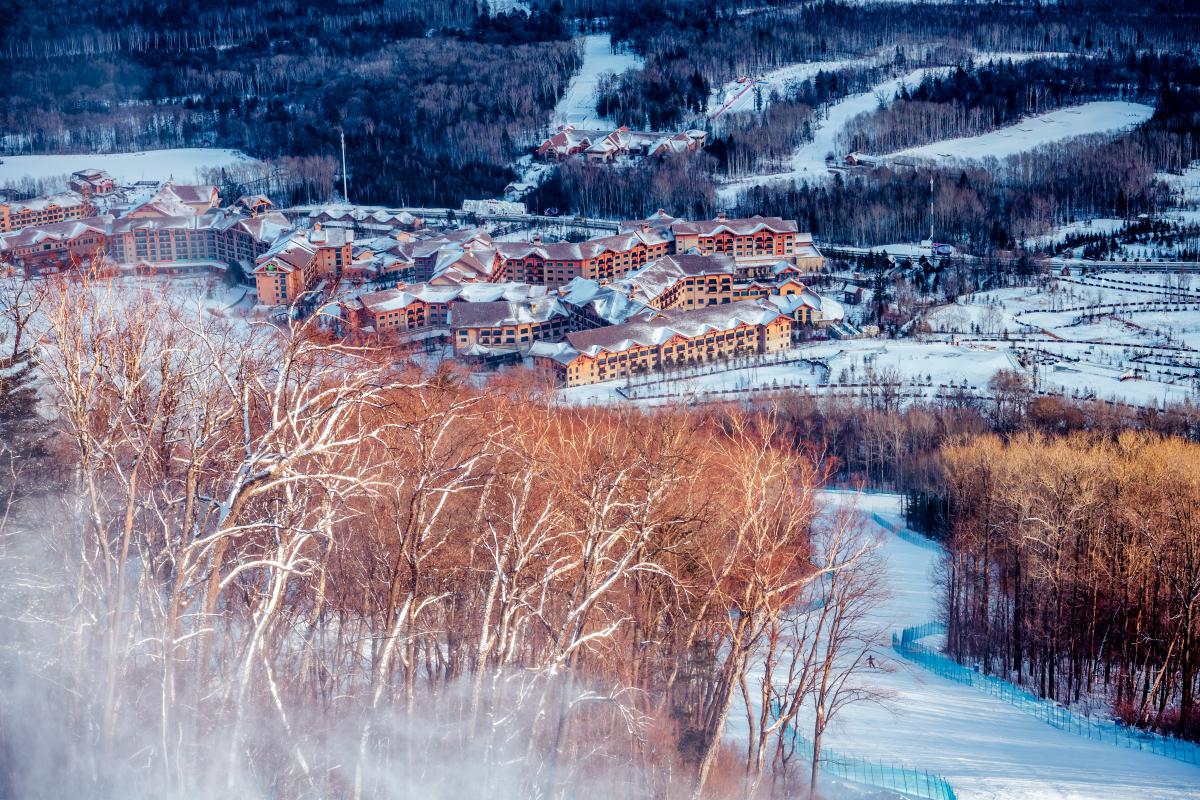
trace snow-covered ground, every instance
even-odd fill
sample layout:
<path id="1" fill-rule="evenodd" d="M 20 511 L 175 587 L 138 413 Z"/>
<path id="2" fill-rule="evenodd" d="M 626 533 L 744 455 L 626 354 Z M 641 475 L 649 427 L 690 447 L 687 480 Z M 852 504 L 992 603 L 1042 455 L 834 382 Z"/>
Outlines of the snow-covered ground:
<path id="1" fill-rule="evenodd" d="M 1098 101 L 1071 107 L 1024 119 L 1020 122 L 982 135 L 945 140 L 896 152 L 883 158 L 893 158 L 901 156 L 935 160 L 977 160 L 987 158 L 1002 158 L 1028 151 L 1045 144 L 1090 134 L 1114 132 L 1131 128 L 1146 121 L 1154 112 L 1153 106 L 1121 101 Z"/>
<path id="2" fill-rule="evenodd" d="M 1061 225 L 1049 233 L 1027 239 L 1026 245 L 1032 247 L 1042 247 L 1064 241 L 1068 236 L 1079 235 L 1093 235 L 1110 234 L 1119 230 L 1126 225 L 1126 220 L 1111 218 L 1094 218 Z"/>
<path id="3" fill-rule="evenodd" d="M 894 655 L 887 647 L 892 630 L 937 619 L 939 594 L 933 576 L 938 554 L 887 534 L 882 547 L 890 598 L 876 607 L 870 620 L 877 629 L 881 646 L 876 657 L 882 668 L 870 675 L 869 684 L 894 696 L 885 706 L 864 703 L 847 706 L 826 733 L 825 746 L 841 753 L 888 761 L 937 774 L 947 778 L 961 800 L 1183 800 L 1200 796 L 1200 768 L 1151 754 L 1127 750 L 1060 731 L 1002 701 L 970 687 L 942 679 Z M 854 495 L 826 494 L 832 504 L 855 503 L 860 513 L 878 512 L 892 521 L 901 521 L 899 495 Z"/>
<path id="4" fill-rule="evenodd" d="M 901 399 L 932 398 L 944 390 L 964 388 L 976 395 L 986 395 L 991 378 L 1000 371 L 1014 370 L 1025 374 L 1036 389 L 1072 397 L 1091 397 L 1147 406 L 1198 399 L 1200 388 L 1200 279 L 1189 274 L 1139 273 L 1132 271 L 1055 277 L 1038 286 L 1007 288 L 973 294 L 925 313 L 924 319 L 933 334 L 915 339 L 868 339 L 804 344 L 752 366 L 709 365 L 687 372 L 641 378 L 632 386 L 621 380 L 562 390 L 563 399 L 572 403 L 703 403 L 774 390 L 801 389 L 810 392 L 883 396 L 880 385 L 892 386 Z"/>
<path id="5" fill-rule="evenodd" d="M 925 319 L 935 331 L 958 332 L 959 342 L 1003 334 L 1022 338 L 1033 337 L 1033 341 L 990 342 L 996 346 L 1037 352 L 1036 376 L 1039 387 L 1072 395 L 1091 396 L 1140 404 L 1195 400 L 1199 380 L 1193 365 L 1200 360 L 1200 352 L 1172 350 L 1179 346 L 1200 349 L 1200 284 L 1188 274 L 1106 272 L 1101 275 L 1053 279 L 1043 287 L 1014 287 L 975 294 L 929 312 Z M 1101 304 L 1119 304 L 1090 316 L 1078 307 Z M 1036 367 L 1029 363 L 1023 369 L 1031 374 Z M 1135 307 L 1134 303 L 1151 303 L 1150 307 Z M 1138 373 L 1138 379 L 1130 379 L 1130 372 Z"/>
<path id="6" fill-rule="evenodd" d="M 973 386 L 982 390 L 995 372 L 1017 368 L 1010 350 L 994 343 L 956 344 L 941 341 L 927 342 L 900 340 L 863 339 L 803 345 L 789 352 L 796 362 L 725 369 L 723 364 L 715 371 L 695 375 L 681 374 L 636 387 L 634 398 L 644 397 L 649 402 L 662 402 L 661 395 L 688 401 L 703 401 L 717 397 L 716 393 L 780 387 L 803 387 L 813 391 L 830 391 L 821 387 L 830 383 L 862 385 L 872 383 L 899 381 L 905 394 L 933 394 L 939 386 L 949 384 Z M 563 390 L 562 396 L 571 403 L 604 403 L 620 400 L 617 390 L 631 391 L 624 381 L 618 380 Z"/>
<path id="7" fill-rule="evenodd" d="M 489 12 L 493 16 L 504 13 L 511 13 L 515 11 L 520 11 L 528 13 L 530 10 L 528 3 L 523 0 L 487 0 L 487 4 Z"/>
<path id="8" fill-rule="evenodd" d="M 598 78 L 605 73 L 620 73 L 632 68 L 641 67 L 642 57 L 631 53 L 612 53 L 609 34 L 595 34 L 582 37 L 584 60 L 580 71 L 573 79 L 555 108 L 552 121 L 556 124 L 573 124 L 579 128 L 606 127 L 613 123 L 599 117 L 596 110 Z"/>
<path id="9" fill-rule="evenodd" d="M 1193 164 L 1181 174 L 1167 173 L 1156 173 L 1155 177 L 1167 183 L 1175 195 L 1177 204 L 1181 205 L 1190 204 L 1200 204 L 1200 163 Z"/>
<path id="10" fill-rule="evenodd" d="M 0 158 L 0 184 L 15 183 L 26 178 L 37 180 L 61 178 L 83 169 L 96 168 L 107 170 L 119 183 L 131 183 L 141 180 L 164 180 L 171 178 L 180 183 L 196 181 L 200 170 L 248 163 L 255 160 L 237 150 L 205 148 L 184 148 L 113 154 L 47 155 L 7 156 Z"/>

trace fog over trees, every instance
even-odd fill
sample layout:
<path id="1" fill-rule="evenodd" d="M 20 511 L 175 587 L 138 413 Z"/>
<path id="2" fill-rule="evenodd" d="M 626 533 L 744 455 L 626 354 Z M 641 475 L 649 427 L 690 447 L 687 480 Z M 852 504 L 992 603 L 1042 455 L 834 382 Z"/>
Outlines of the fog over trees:
<path id="1" fill-rule="evenodd" d="M 429 374 L 380 349 L 329 344 L 310 324 L 248 333 L 213 316 L 86 278 L 42 285 L 36 316 L 36 369 L 22 385 L 38 385 L 43 404 L 34 415 L 26 389 L 7 385 L 3 445 L 29 450 L 36 429 L 39 453 L 6 476 L 10 501 L 1 529 L 2 596 L 0 794 L 24 797 L 212 797 L 242 794 L 311 797 L 605 796 L 724 797 L 808 782 L 785 767 L 786 724 L 815 704 L 831 712 L 838 699 L 817 690 L 862 659 L 854 600 L 869 591 L 871 540 L 845 515 L 817 525 L 817 492 L 828 467 L 791 443 L 774 413 L 725 408 L 701 411 L 561 408 L 536 380 L 495 381 L 482 392 L 450 368 Z M 736 723 L 758 732 L 753 753 L 725 748 L 723 732 Z M 764 645 L 789 682 L 777 688 L 755 672 Z M 21 284 L 5 285 L 7 307 L 23 304 Z M 850 666 L 822 657 L 834 640 Z M 783 716 L 761 717 L 774 702 L 787 709 Z M 804 622 L 801 639 L 780 638 Z"/>

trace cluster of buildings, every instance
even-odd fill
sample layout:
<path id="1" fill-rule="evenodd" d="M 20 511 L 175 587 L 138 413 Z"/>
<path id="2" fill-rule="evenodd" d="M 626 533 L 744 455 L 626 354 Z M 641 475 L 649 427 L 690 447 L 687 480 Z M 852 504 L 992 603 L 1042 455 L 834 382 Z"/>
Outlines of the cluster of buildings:
<path id="1" fill-rule="evenodd" d="M 540 144 L 536 151 L 536 157 L 549 161 L 558 161 L 577 156 L 596 163 L 607 163 L 622 159 L 636 159 L 698 152 L 703 149 L 707 134 L 701 130 L 688 130 L 673 134 L 647 131 L 632 131 L 626 125 L 610 131 L 579 129 L 569 124 L 560 128 Z"/>
<path id="2" fill-rule="evenodd" d="M 263 196 L 246 196 L 223 208 L 217 187 L 210 185 L 183 185 L 167 181 L 120 186 L 103 170 L 85 170 L 72 174 L 66 193 L 24 201 L 0 203 L 0 260 L 34 274 L 47 274 L 68 270 L 102 255 L 107 263 L 141 271 L 174 271 L 204 268 L 223 270 L 235 262 L 250 268 L 292 224 Z"/>
<path id="3" fill-rule="evenodd" d="M 772 217 L 694 221 L 674 218 L 661 210 L 645 219 L 619 223 L 616 232 L 577 242 L 500 240 L 481 228 L 430 230 L 407 211 L 330 206 L 280 213 L 264 195 L 246 195 L 225 206 L 215 186 L 166 183 L 122 187 L 99 169 L 72 174 L 68 193 L 0 206 L 0 259 L 35 273 L 57 272 L 96 258 L 139 272 L 169 272 L 240 265 L 253 278 L 258 307 L 302 313 L 320 304 L 336 313 L 341 334 L 406 342 L 449 341 L 457 358 L 485 366 L 529 360 L 573 386 L 784 349 L 794 340 L 823 329 L 836 336 L 843 316 L 842 305 L 807 288 L 804 277 L 821 271 L 824 259 L 808 234 L 799 232 L 795 222 Z"/>
<path id="4" fill-rule="evenodd" d="M 451 341 L 456 357 L 472 363 L 496 364 L 526 360 L 552 372 L 567 386 L 577 386 L 657 371 L 781 350 L 816 330 L 835 326 L 843 319 L 842 305 L 807 288 L 802 276 L 820 272 L 824 261 L 809 235 L 800 233 L 794 221 L 763 217 L 693 221 L 675 219 L 661 211 L 647 219 L 622 223 L 618 233 L 578 243 L 511 242 L 497 241 L 481 230 L 458 230 L 412 238 L 391 249 L 389 268 L 404 276 L 394 288 L 342 296 L 336 304 L 346 332 L 401 341 L 437 339 Z"/>

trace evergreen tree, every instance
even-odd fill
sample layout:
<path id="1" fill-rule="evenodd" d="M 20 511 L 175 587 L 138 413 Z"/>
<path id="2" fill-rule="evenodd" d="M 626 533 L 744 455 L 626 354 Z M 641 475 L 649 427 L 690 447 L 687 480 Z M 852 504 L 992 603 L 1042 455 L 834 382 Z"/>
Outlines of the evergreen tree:
<path id="1" fill-rule="evenodd" d="M 45 471 L 47 464 L 47 422 L 38 414 L 38 397 L 36 387 L 36 362 L 33 352 L 26 347 L 16 352 L 0 357 L 0 516 L 7 516 L 20 500 L 46 488 Z"/>

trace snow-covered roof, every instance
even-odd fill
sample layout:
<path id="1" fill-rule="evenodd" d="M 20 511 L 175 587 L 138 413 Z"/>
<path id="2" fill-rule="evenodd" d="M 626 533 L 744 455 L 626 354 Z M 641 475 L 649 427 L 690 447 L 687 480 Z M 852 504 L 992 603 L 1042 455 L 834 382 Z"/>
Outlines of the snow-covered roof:
<path id="1" fill-rule="evenodd" d="M 401 225 L 410 226 L 415 223 L 416 219 L 412 214 L 401 209 L 390 209 L 378 206 L 340 205 L 327 205 L 316 208 L 309 213 L 310 219 L 325 221 L 340 221 L 358 223 L 376 223 L 386 225 Z"/>
<path id="2" fill-rule="evenodd" d="M 608 284 L 601 284 L 596 281 L 577 276 L 560 289 L 560 297 L 564 303 L 582 309 L 589 309 L 594 316 L 611 324 L 625 323 L 632 316 L 652 310 L 649 305 Z"/>
<path id="3" fill-rule="evenodd" d="M 52 207 L 65 208 L 74 208 L 83 206 L 85 202 L 84 198 L 79 193 L 72 191 L 34 198 L 24 201 L 16 201 L 7 203 L 11 214 L 16 214 L 26 211 L 44 211 Z"/>
<path id="4" fill-rule="evenodd" d="M 559 342 L 535 341 L 530 347 L 528 352 L 530 356 L 550 359 L 562 365 L 567 365 L 578 357 L 579 353 L 567 341 Z"/>
<path id="5" fill-rule="evenodd" d="M 455 303 L 450 309 L 450 323 L 453 328 L 497 327 L 507 325 L 533 324 L 547 321 L 557 316 L 567 316 L 567 312 L 556 297 L 545 297 L 528 301 L 464 302 Z"/>
<path id="6" fill-rule="evenodd" d="M 353 299 L 358 305 L 375 314 L 406 308 L 414 302 L 423 302 L 433 304 L 446 304 L 454 302 L 460 305 L 496 302 L 525 302 L 546 297 L 548 292 L 547 287 L 514 282 L 500 283 L 469 283 L 447 286 L 424 284 L 415 284 L 363 294 Z"/>
<path id="7" fill-rule="evenodd" d="M 649 246 L 668 243 L 672 239 L 660 231 L 651 229 L 631 231 L 587 240 L 579 243 L 563 242 L 548 243 L 536 242 L 497 242 L 496 247 L 504 258 L 510 259 L 527 258 L 535 255 L 549 261 L 576 261 L 595 258 L 606 252 L 624 253 L 641 244 Z"/>
<path id="8" fill-rule="evenodd" d="M 773 294 L 764 299 L 778 308 L 781 313 L 791 316 L 801 307 L 809 307 L 821 320 L 832 321 L 844 319 L 844 307 L 837 301 L 806 288 L 801 292 L 788 295 Z"/>
<path id="9" fill-rule="evenodd" d="M 659 258 L 611 283 L 614 288 L 648 305 L 680 281 L 690 277 L 725 274 L 733 276 L 735 269 L 735 263 L 732 257 L 726 254 L 706 255 L 681 254 Z"/>
<path id="10" fill-rule="evenodd" d="M 107 226 L 111 221 L 111 217 L 96 217 L 77 220 L 71 220 L 25 228 L 18 231 L 0 234 L 0 252 L 32 246 L 45 242 L 70 240 L 88 232 L 105 233 Z"/>
<path id="11" fill-rule="evenodd" d="M 603 352 L 621 352 L 635 346 L 659 346 L 677 335 L 691 339 L 711 331 L 726 331 L 745 325 L 767 325 L 781 315 L 773 306 L 755 301 L 742 301 L 734 303 L 689 310 L 675 310 L 641 315 L 624 324 L 568 333 L 567 341 L 582 354 L 594 357 Z"/>
<path id="12" fill-rule="evenodd" d="M 726 219 L 722 217 L 713 220 L 699 221 L 679 221 L 672 224 L 671 228 L 675 235 L 686 234 L 709 236 L 724 232 L 742 236 L 765 230 L 776 233 L 798 233 L 797 223 L 793 220 L 784 220 L 778 217 L 763 217 L 757 215 L 751 218 L 733 219 Z"/>

